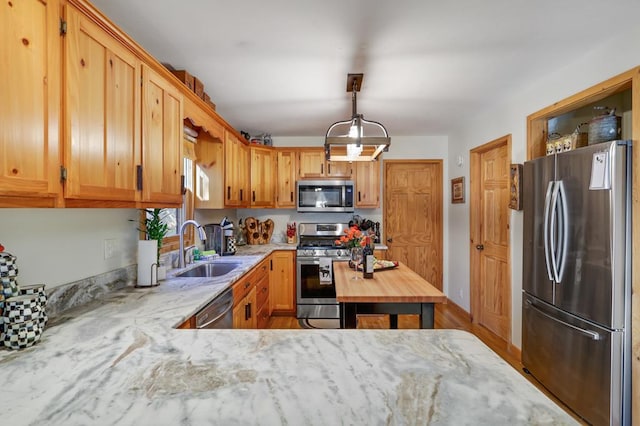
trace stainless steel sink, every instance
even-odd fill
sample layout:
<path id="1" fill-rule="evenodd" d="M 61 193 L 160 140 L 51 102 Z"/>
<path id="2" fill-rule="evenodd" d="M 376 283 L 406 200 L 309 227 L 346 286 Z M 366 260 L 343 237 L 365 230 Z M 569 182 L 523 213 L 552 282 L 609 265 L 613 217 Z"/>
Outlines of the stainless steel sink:
<path id="1" fill-rule="evenodd" d="M 215 262 L 211 263 L 203 263 L 191 269 L 182 272 L 175 275 L 177 277 L 215 277 L 225 275 L 231 272 L 240 266 L 242 263 L 230 262 Z"/>

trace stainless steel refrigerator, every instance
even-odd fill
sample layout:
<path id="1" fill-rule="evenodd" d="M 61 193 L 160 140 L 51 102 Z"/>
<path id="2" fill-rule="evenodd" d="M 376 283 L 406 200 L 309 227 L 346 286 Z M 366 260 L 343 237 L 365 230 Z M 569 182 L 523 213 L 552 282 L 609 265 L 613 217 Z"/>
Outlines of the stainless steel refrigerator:
<path id="1" fill-rule="evenodd" d="M 592 424 L 630 425 L 631 381 L 631 141 L 616 141 L 592 145 L 567 152 L 525 162 L 523 177 L 524 216 L 522 340 L 522 364 L 538 381 L 582 418 Z"/>

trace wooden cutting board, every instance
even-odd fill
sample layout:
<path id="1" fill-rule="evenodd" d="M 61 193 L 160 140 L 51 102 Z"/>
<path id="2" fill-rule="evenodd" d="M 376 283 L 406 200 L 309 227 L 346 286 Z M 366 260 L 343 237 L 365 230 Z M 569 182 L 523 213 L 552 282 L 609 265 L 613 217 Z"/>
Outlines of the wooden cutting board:
<path id="1" fill-rule="evenodd" d="M 274 223 L 270 218 L 262 222 L 252 217 L 247 217 L 245 220 L 245 227 L 247 235 L 247 243 L 251 245 L 260 244 L 266 244 L 270 243 L 274 227 Z"/>

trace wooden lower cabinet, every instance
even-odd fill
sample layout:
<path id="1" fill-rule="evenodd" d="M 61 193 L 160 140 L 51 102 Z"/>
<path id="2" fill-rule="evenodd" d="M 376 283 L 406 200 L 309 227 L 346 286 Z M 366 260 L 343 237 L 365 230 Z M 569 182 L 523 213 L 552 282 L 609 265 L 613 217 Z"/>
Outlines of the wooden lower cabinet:
<path id="1" fill-rule="evenodd" d="M 295 314 L 296 310 L 296 303 L 295 299 L 296 291 L 295 262 L 295 251 L 284 250 L 282 251 L 276 251 L 271 254 L 270 261 L 269 301 L 271 313 L 275 315 L 284 315 Z"/>
<path id="2" fill-rule="evenodd" d="M 256 320 L 256 314 L 255 310 L 256 306 L 256 288 L 254 285 L 249 291 L 246 296 L 239 301 L 237 305 L 234 306 L 233 311 L 233 329 L 251 329 L 256 328 L 257 323 Z"/>
<path id="3" fill-rule="evenodd" d="M 196 327 L 196 318 L 194 314 L 193 316 L 184 321 L 184 322 L 177 327 L 175 328 L 180 329 L 195 329 Z"/>
<path id="4" fill-rule="evenodd" d="M 271 314 L 269 300 L 269 274 L 267 273 L 261 276 L 256 286 L 256 307 L 257 315 L 256 313 L 257 328 L 260 329 L 268 328 L 269 321 Z"/>
<path id="5" fill-rule="evenodd" d="M 265 259 L 247 274 L 234 284 L 233 289 L 234 308 L 233 309 L 233 329 L 247 329 L 260 328 L 260 324 L 265 327 L 270 317 L 268 297 L 269 299 L 269 259 Z M 262 320 L 257 319 L 260 314 L 262 316 Z M 262 308 L 267 307 L 266 311 Z"/>

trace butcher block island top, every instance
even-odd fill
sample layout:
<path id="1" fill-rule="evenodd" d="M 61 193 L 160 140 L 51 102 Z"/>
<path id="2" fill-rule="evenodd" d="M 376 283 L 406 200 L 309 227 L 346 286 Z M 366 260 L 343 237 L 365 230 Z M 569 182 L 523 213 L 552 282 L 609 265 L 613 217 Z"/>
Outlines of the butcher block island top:
<path id="1" fill-rule="evenodd" d="M 362 279 L 362 272 L 358 272 L 359 280 L 354 280 L 354 270 L 349 267 L 347 262 L 334 262 L 334 276 L 336 287 L 337 302 L 367 302 L 400 303 L 446 303 L 447 299 L 443 293 L 400 261 L 397 268 L 375 272 L 372 279 Z"/>
<path id="2" fill-rule="evenodd" d="M 211 279 L 193 278 L 173 278 L 153 288 L 129 288 L 117 291 L 90 311 L 65 315 L 66 320 L 46 328 L 39 343 L 22 351 L 0 350 L 0 381 L 3 385 L 1 421 L 2 425 L 270 425 L 412 425 L 416 424 L 445 425 L 541 425 L 577 424 L 573 419 L 472 334 L 457 330 L 181 330 L 173 328 L 231 285 L 241 272 Z M 234 256 L 233 261 L 243 261 L 243 272 L 265 259 L 263 253 L 252 256 Z"/>

